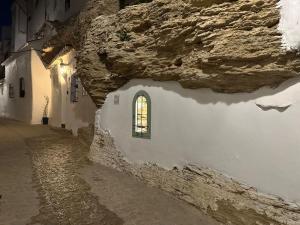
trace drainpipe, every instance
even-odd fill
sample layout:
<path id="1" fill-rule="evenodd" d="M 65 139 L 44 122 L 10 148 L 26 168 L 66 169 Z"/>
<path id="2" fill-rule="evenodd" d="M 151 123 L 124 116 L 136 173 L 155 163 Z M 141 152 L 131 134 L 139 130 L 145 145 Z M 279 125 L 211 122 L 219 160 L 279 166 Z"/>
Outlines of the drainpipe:
<path id="1" fill-rule="evenodd" d="M 26 25 L 26 33 L 27 31 L 26 38 L 27 43 L 29 40 L 29 1 L 26 2 L 26 9 L 27 7 L 26 11 L 27 9 L 26 18 L 27 18 Z"/>
<path id="2" fill-rule="evenodd" d="M 45 0 L 45 23 L 47 20 L 47 8 L 48 2 L 49 1 Z"/>

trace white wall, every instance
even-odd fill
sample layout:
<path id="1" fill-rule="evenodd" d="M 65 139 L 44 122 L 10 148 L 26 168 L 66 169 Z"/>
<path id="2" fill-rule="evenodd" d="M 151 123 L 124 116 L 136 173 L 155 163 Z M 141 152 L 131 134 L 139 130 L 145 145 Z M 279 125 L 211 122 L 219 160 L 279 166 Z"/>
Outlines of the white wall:
<path id="1" fill-rule="evenodd" d="M 12 11 L 12 39 L 13 51 L 17 51 L 24 46 L 24 45 L 27 41 L 27 23 L 26 6 L 24 3 L 25 2 L 21 1 L 19 1 L 20 3 L 18 4 L 14 4 Z M 21 4 L 22 2 L 23 2 L 23 4 Z"/>
<path id="2" fill-rule="evenodd" d="M 35 5 L 35 1 L 37 0 L 29 0 L 27 4 L 28 12 L 28 16 L 30 19 L 28 22 L 28 40 L 34 40 L 35 38 L 35 36 L 34 36 L 41 28 L 45 22 L 45 13 L 46 1 L 44 0 L 39 0 L 39 4 L 37 5 Z"/>
<path id="3" fill-rule="evenodd" d="M 11 118 L 33 124 L 41 124 L 46 103 L 45 96 L 49 97 L 48 114 L 50 125 L 57 127 L 61 127 L 62 123 L 66 125 L 66 129 L 72 130 L 74 135 L 77 135 L 77 130 L 82 127 L 86 127 L 94 123 L 96 106 L 88 95 L 82 95 L 82 86 L 79 85 L 78 102 L 74 103 L 70 101 L 70 89 L 71 77 L 76 71 L 75 51 L 72 51 L 61 58 L 65 64 L 69 64 L 70 69 L 67 74 L 61 74 L 59 66 L 49 69 L 45 67 L 37 52 L 33 50 L 16 56 L 17 57 L 6 64 L 6 76 L 3 87 L 3 95 L 2 92 L 2 87 L 0 87 L 0 116 Z M 25 86 L 26 92 L 25 98 L 19 98 L 19 81 L 20 77 L 24 77 L 26 82 Z M 15 94 L 14 98 L 9 98 L 9 84 L 13 84 Z"/>
<path id="4" fill-rule="evenodd" d="M 72 75 L 76 73 L 76 68 L 75 51 L 72 51 L 59 58 L 57 64 L 52 65 L 51 71 L 52 93 L 52 103 L 50 115 L 50 123 L 52 126 L 61 127 L 62 124 L 65 124 L 67 130 L 72 130 L 73 134 L 76 135 L 79 128 L 89 126 L 90 124 L 94 124 L 94 120 L 95 116 L 96 107 L 89 95 L 82 95 L 82 87 L 83 86 L 79 85 L 78 92 L 78 102 L 71 102 L 71 98 L 70 96 L 71 92 L 70 88 L 71 84 L 71 79 Z M 67 69 L 63 74 L 60 68 L 61 59 L 63 63 L 68 65 Z"/>
<path id="5" fill-rule="evenodd" d="M 263 192 L 279 195 L 288 200 L 300 201 L 300 147 L 300 84 L 298 79 L 287 82 L 275 90 L 265 88 L 251 94 L 218 94 L 206 89 L 194 90 L 183 89 L 180 85 L 174 82 L 156 82 L 148 80 L 133 80 L 119 90 L 109 95 L 102 109 L 98 111 L 96 119 L 96 126 L 109 130 L 115 141 L 116 147 L 124 154 L 128 161 L 136 163 L 152 162 L 169 169 L 175 166 L 183 166 L 190 163 L 200 166 L 206 166 L 220 171 L 243 182 L 256 187 Z M 150 140 L 132 137 L 132 105 L 133 97 L 140 90 L 145 90 L 150 95 L 152 102 L 152 136 Z M 120 95 L 120 105 L 114 105 L 114 95 Z M 255 105 L 260 104 L 264 110 Z M 288 109 L 284 108 L 291 105 Z"/>
<path id="6" fill-rule="evenodd" d="M 32 99 L 32 119 L 31 123 L 34 124 L 41 124 L 42 119 L 44 115 L 43 114 L 46 105 L 46 101 L 45 97 L 48 97 L 50 101 L 51 100 L 52 90 L 51 84 L 50 71 L 46 69 L 44 65 L 36 51 L 32 51 L 31 54 L 32 86 L 32 90 L 33 94 Z M 49 102 L 48 111 L 49 114 L 51 110 L 51 102 Z"/>
<path id="7" fill-rule="evenodd" d="M 280 0 L 279 4 L 281 16 L 280 22 L 278 27 L 283 36 L 283 46 L 288 49 L 300 49 L 300 1 L 298 0 Z"/>
<path id="8" fill-rule="evenodd" d="M 3 90 L 3 95 L 0 90 L 0 116 L 10 118 L 32 124 L 41 124 L 45 102 L 44 96 L 48 96 L 51 97 L 51 87 L 50 72 L 45 67 L 35 51 L 29 51 L 18 55 L 19 56 L 14 59 L 7 63 L 5 67 L 6 76 L 4 81 Z M 19 80 L 22 76 L 25 80 L 25 97 L 23 98 L 19 97 L 20 85 Z M 12 84 L 14 88 L 14 98 L 9 98 L 9 84 Z"/>
<path id="9" fill-rule="evenodd" d="M 28 53 L 21 54 L 18 58 L 11 61 L 6 65 L 5 70 L 6 75 L 3 87 L 3 95 L 0 90 L 0 115 L 3 117 L 7 117 L 23 121 L 31 124 L 32 116 L 32 82 L 31 73 L 30 60 L 31 56 L 30 52 L 26 52 Z M 25 80 L 25 88 L 26 90 L 24 99 L 19 97 L 19 80 L 22 76 Z M 14 88 L 14 98 L 9 98 L 9 84 L 12 84 Z"/>
<path id="10" fill-rule="evenodd" d="M 39 4 L 35 6 L 35 2 L 34 0 L 30 0 L 28 4 L 29 6 L 29 14 L 31 19 L 28 26 L 29 28 L 29 40 L 31 40 L 35 39 L 35 34 L 40 31 L 40 30 L 46 21 L 46 20 L 51 21 L 58 21 L 63 22 L 80 11 L 83 7 L 83 6 L 86 2 L 86 0 L 71 0 L 71 7 L 69 10 L 65 11 L 65 0 L 39 0 Z"/>
<path id="11" fill-rule="evenodd" d="M 48 13 L 48 20 L 52 21 L 56 20 L 60 21 L 64 21 L 72 16 L 73 16 L 78 13 L 79 13 L 79 11 L 83 9 L 84 5 L 87 1 L 85 0 L 71 0 L 71 7 L 70 9 L 66 11 L 65 8 L 65 1 L 63 0 L 52 0 L 53 1 L 48 1 L 47 9 Z M 55 4 L 55 1 L 56 1 L 56 8 L 54 8 Z"/>

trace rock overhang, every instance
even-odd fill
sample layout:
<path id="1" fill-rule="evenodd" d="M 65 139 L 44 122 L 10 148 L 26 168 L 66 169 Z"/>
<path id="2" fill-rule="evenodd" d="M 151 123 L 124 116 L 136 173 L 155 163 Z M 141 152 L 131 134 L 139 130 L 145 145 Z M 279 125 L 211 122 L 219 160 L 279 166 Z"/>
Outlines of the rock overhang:
<path id="1" fill-rule="evenodd" d="M 297 31 L 290 29 L 286 30 L 286 25 L 297 24 L 298 18 L 292 23 L 294 12 L 287 17 L 290 8 L 297 8 L 285 0 L 265 0 L 216 0 L 212 1 L 198 0 L 155 0 L 150 3 L 136 5 L 117 11 L 118 1 L 114 1 L 114 10 L 99 11 L 94 8 L 101 8 L 106 0 L 92 0 L 87 3 L 98 7 L 86 7 L 75 24 L 74 29 L 80 38 L 76 40 L 76 48 L 78 52 L 78 71 L 86 88 L 97 105 L 101 106 L 108 93 L 117 89 L 133 78 L 149 78 L 160 81 L 178 81 L 184 88 L 209 88 L 217 92 L 227 93 L 252 92 L 264 86 L 276 87 L 285 80 L 299 76 L 300 69 L 300 58 L 295 43 L 297 43 Z M 294 35 L 292 46 L 287 45 L 287 35 Z"/>

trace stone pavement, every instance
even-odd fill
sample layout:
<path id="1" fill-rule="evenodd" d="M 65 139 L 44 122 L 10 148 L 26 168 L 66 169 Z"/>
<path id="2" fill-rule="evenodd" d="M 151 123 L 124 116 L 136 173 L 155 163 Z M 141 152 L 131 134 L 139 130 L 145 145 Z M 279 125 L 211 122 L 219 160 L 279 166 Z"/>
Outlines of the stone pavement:
<path id="1" fill-rule="evenodd" d="M 82 175 L 92 188 L 92 192 L 96 194 L 100 203 L 104 205 L 109 209 L 114 211 L 119 216 L 123 219 L 125 225 L 217 225 L 219 224 L 192 206 L 184 202 L 179 200 L 164 192 L 155 188 L 150 187 L 130 176 L 111 169 L 98 164 L 93 164 L 92 166 L 86 167 L 82 170 Z"/>
<path id="2" fill-rule="evenodd" d="M 12 121 L 9 122 L 0 120 L 0 194 L 2 197 L 0 200 L 0 225 L 24 225 L 30 221 L 32 216 L 38 213 L 39 204 L 37 191 L 34 189 L 32 179 L 32 166 L 28 148 L 25 143 L 25 139 L 22 133 L 24 130 L 24 126 Z M 30 133 L 34 136 L 36 134 Z"/>
<path id="3" fill-rule="evenodd" d="M 0 196 L 0 225 L 122 225 L 217 225 L 217 223 L 193 207 L 182 201 L 176 199 L 164 192 L 150 187 L 130 176 L 88 161 L 87 157 L 88 149 L 68 132 L 43 126 L 31 126 L 8 120 L 0 119 Z"/>

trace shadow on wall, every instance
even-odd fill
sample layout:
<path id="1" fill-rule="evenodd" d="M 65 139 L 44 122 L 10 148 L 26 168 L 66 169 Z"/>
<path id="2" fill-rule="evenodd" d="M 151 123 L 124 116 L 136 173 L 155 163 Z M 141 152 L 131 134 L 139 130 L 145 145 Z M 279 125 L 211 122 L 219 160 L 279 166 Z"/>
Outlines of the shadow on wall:
<path id="1" fill-rule="evenodd" d="M 207 88 L 203 89 L 198 89 L 199 91 L 195 92 L 195 89 L 183 89 L 178 82 L 157 82 L 150 79 L 143 79 L 142 83 L 140 79 L 136 79 L 132 80 L 118 90 L 127 90 L 131 87 L 137 85 L 141 85 L 148 87 L 155 87 L 162 88 L 165 90 L 173 92 L 182 96 L 183 97 L 193 99 L 201 104 L 211 104 L 224 103 L 228 105 L 251 101 L 256 100 L 263 100 L 268 98 L 271 105 L 279 103 L 272 101 L 281 97 L 281 101 L 293 101 L 298 95 L 300 98 L 300 78 L 294 78 L 282 83 L 279 87 L 275 88 L 265 87 L 261 88 L 254 92 L 250 93 L 239 93 L 231 94 L 217 93 Z"/>
<path id="2" fill-rule="evenodd" d="M 52 88 L 51 99 L 52 99 L 51 104 L 51 110 L 50 123 L 54 126 L 60 127 L 62 122 L 62 92 L 59 80 L 59 76 L 57 66 L 51 68 L 51 74 L 52 80 L 51 78 L 52 85 L 51 83 Z"/>
<path id="3" fill-rule="evenodd" d="M 15 90 L 15 97 L 20 101 L 21 109 L 17 114 L 22 114 L 23 110 L 25 110 L 25 121 L 31 123 L 33 119 L 33 97 L 32 82 L 33 84 L 32 77 L 32 73 L 31 64 L 27 62 L 31 62 L 31 52 L 30 52 L 26 55 L 26 59 L 21 61 L 17 60 L 17 76 L 18 78 Z M 23 85 L 19 82 L 22 77 L 24 80 L 24 87 L 20 87 Z M 21 89 L 25 89 L 25 93 L 21 93 Z M 25 96 L 21 97 L 21 94 Z"/>
<path id="4" fill-rule="evenodd" d="M 80 120 L 85 123 L 92 123 L 93 125 L 95 118 L 95 113 L 97 109 L 96 105 L 95 104 L 91 99 L 89 96 L 84 96 L 85 99 L 80 99 L 82 100 L 75 104 L 74 105 L 75 119 Z"/>

